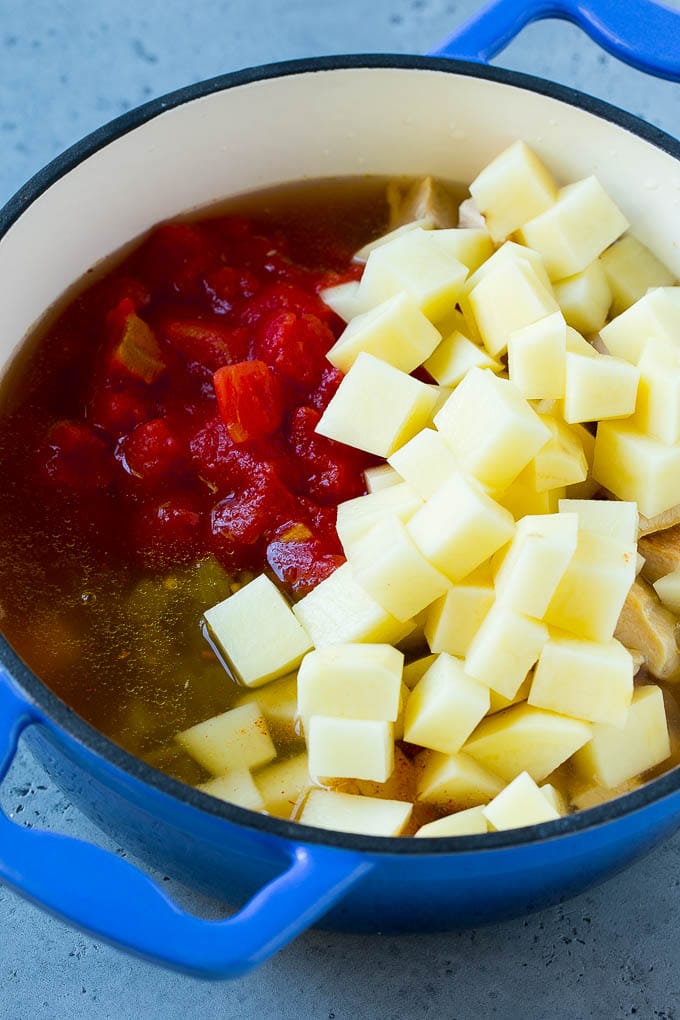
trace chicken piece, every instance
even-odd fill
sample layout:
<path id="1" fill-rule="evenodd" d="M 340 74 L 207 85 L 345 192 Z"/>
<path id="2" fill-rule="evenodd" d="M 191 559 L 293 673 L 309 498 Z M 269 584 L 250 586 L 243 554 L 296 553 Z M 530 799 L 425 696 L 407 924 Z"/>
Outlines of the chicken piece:
<path id="1" fill-rule="evenodd" d="M 631 655 L 633 662 L 633 674 L 635 677 L 644 664 L 645 660 L 643 653 L 637 649 L 631 648 L 627 648 L 627 650 Z"/>
<path id="2" fill-rule="evenodd" d="M 652 587 L 643 578 L 637 578 L 633 584 L 627 597 L 615 631 L 615 637 L 628 648 L 639 650 L 644 658 L 644 665 L 651 675 L 659 679 L 680 679 L 680 654 L 676 641 L 676 635 L 678 624 L 673 614 L 663 606 Z"/>
<path id="3" fill-rule="evenodd" d="M 427 220 L 434 228 L 448 228 L 457 226 L 457 208 L 446 187 L 429 176 L 412 183 L 405 183 L 398 180 L 391 181 L 387 187 L 387 199 L 390 212 L 389 231 L 416 220 Z"/>
<path id="4" fill-rule="evenodd" d="M 644 578 L 651 583 L 666 575 L 680 568 L 680 523 L 664 530 L 644 535 L 638 540 L 638 548 L 645 561 L 642 571 Z"/>
<path id="5" fill-rule="evenodd" d="M 458 228 L 486 229 L 486 222 L 485 218 L 478 208 L 473 198 L 469 197 L 460 204 L 458 211 Z"/>
<path id="6" fill-rule="evenodd" d="M 640 514 L 639 523 L 639 535 L 642 536 L 668 529 L 680 523 L 680 503 L 650 518 L 648 518 Z"/>

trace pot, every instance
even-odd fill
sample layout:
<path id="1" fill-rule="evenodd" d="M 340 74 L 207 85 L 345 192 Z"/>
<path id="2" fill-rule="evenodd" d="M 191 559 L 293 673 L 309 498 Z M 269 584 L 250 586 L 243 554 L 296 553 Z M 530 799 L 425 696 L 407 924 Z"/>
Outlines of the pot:
<path id="1" fill-rule="evenodd" d="M 525 139 L 565 180 L 595 173 L 635 226 L 637 235 L 680 276 L 680 143 L 632 116 L 570 89 L 482 64 L 531 20 L 551 14 L 575 20 L 611 53 L 657 75 L 680 79 L 680 18 L 670 10 L 641 0 L 551 0 L 497 0 L 459 31 L 435 57 L 364 56 L 306 60 L 247 70 L 183 89 L 123 116 L 66 152 L 28 183 L 0 213 L 0 360 L 6 368 L 37 316 L 94 263 L 163 219 L 223 197 L 295 179 L 370 173 L 443 176 L 469 182 L 483 165 L 514 139 Z M 123 948 L 198 976 L 234 977 L 255 967 L 311 924 L 364 932 L 450 930 L 521 914 L 572 895 L 621 869 L 680 827 L 680 770 L 674 770 L 618 800 L 548 824 L 478 837 L 419 839 L 374 838 L 331 833 L 263 816 L 219 801 L 169 778 L 126 753 L 80 719 L 33 675 L 4 640 L 0 640 L 0 781 L 9 769 L 22 731 L 34 754 L 78 806 L 137 857 L 226 903 L 246 903 L 228 920 L 209 921 L 190 915 L 132 863 L 79 840 L 27 829 L 0 813 L 0 879 L 55 914 Z"/>

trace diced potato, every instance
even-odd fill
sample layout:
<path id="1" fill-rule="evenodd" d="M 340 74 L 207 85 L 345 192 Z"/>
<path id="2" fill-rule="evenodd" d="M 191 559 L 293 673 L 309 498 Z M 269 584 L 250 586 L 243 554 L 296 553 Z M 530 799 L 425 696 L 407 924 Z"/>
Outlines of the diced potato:
<path id="1" fill-rule="evenodd" d="M 565 495 L 567 489 L 563 487 L 537 492 L 535 488 L 535 481 L 536 475 L 533 463 L 531 461 L 507 488 L 494 494 L 494 498 L 512 514 L 516 521 L 527 515 L 550 514 L 557 512 L 559 499 Z"/>
<path id="2" fill-rule="evenodd" d="M 421 552 L 404 524 L 397 517 L 388 517 L 377 523 L 368 533 L 353 544 L 350 550 L 349 557 L 355 581 L 380 605 L 398 620 L 407 621 L 442 595 L 451 583 Z"/>
<path id="3" fill-rule="evenodd" d="M 370 531 L 373 526 L 386 517 L 395 516 L 406 523 L 421 506 L 424 502 L 413 489 L 399 478 L 398 484 L 389 486 L 385 489 L 341 503 L 338 507 L 336 529 L 345 552 L 358 540 Z"/>
<path id="4" fill-rule="evenodd" d="M 367 353 L 362 352 L 358 356 L 326 408 L 316 428 L 319 434 L 385 458 L 428 424 L 436 398 L 430 387 Z"/>
<path id="5" fill-rule="evenodd" d="M 351 281 L 321 290 L 319 295 L 326 305 L 331 308 L 333 312 L 346 322 L 350 322 L 355 317 L 365 311 L 360 298 L 360 286 L 358 281 Z"/>
<path id="6" fill-rule="evenodd" d="M 296 668 L 304 655 L 313 646 L 310 638 L 294 615 L 286 600 L 269 578 L 262 574 L 238 590 L 228 598 L 206 611 L 204 615 L 212 636 L 224 654 L 239 680 L 247 686 L 255 687 L 282 676 Z"/>
<path id="7" fill-rule="evenodd" d="M 413 624 L 400 622 L 387 612 L 355 581 L 349 564 L 344 564 L 297 603 L 293 611 L 309 634 L 316 648 L 342 643 L 361 642 L 397 644 L 413 629 Z"/>
<path id="8" fill-rule="evenodd" d="M 254 779 L 258 790 L 269 814 L 279 817 L 289 818 L 297 805 L 313 784 L 309 771 L 307 754 L 303 753 L 272 764 L 257 772 Z"/>
<path id="9" fill-rule="evenodd" d="M 463 661 L 442 653 L 425 674 L 411 693 L 405 706 L 404 721 L 404 739 L 409 742 L 448 754 L 457 752 L 489 709 L 489 689 L 464 673 Z"/>
<path id="10" fill-rule="evenodd" d="M 274 724 L 287 724 L 292 727 L 297 713 L 297 673 L 273 682 L 264 687 L 251 690 L 238 699 L 238 706 L 256 701 L 268 722 Z"/>
<path id="11" fill-rule="evenodd" d="M 328 360 L 346 375 L 360 353 L 366 352 L 404 372 L 410 373 L 429 357 L 441 341 L 441 335 L 421 311 L 411 296 L 403 291 L 363 313 L 355 316 L 327 354 Z"/>
<path id="12" fill-rule="evenodd" d="M 598 332 L 605 323 L 612 300 L 612 296 L 605 272 L 600 261 L 596 259 L 580 272 L 554 283 L 554 295 L 568 324 L 582 333 L 589 334 Z"/>
<path id="13" fill-rule="evenodd" d="M 605 251 L 600 257 L 612 295 L 611 316 L 616 317 L 645 295 L 649 288 L 666 287 L 675 283 L 673 275 L 638 239 L 631 235 L 626 235 Z"/>
<path id="14" fill-rule="evenodd" d="M 394 767 L 394 739 L 393 724 L 385 721 L 333 717 L 314 715 L 309 719 L 307 737 L 309 771 L 313 777 L 355 778 L 384 782 L 388 779 Z"/>
<path id="15" fill-rule="evenodd" d="M 535 672 L 528 700 L 530 705 L 588 721 L 621 727 L 625 724 L 633 692 L 633 664 L 631 654 L 615 639 L 605 643 L 592 642 L 554 631 L 542 651 Z"/>
<path id="16" fill-rule="evenodd" d="M 389 644 L 337 644 L 310 652 L 302 661 L 298 674 L 298 714 L 304 721 L 313 715 L 320 715 L 396 722 L 399 711 L 403 662 L 403 654 Z"/>
<path id="17" fill-rule="evenodd" d="M 576 329 L 568 325 L 566 337 L 566 347 L 568 353 L 579 354 L 586 357 L 597 358 L 599 353 Z"/>
<path id="18" fill-rule="evenodd" d="M 367 261 L 372 251 L 399 238 L 412 231 L 418 229 L 430 230 L 434 228 L 434 224 L 432 220 L 429 216 L 423 216 L 425 217 L 413 219 L 398 226 L 361 247 L 353 256 L 353 261 L 363 263 Z"/>
<path id="19" fill-rule="evenodd" d="M 440 433 L 432 429 L 427 428 L 418 433 L 407 443 L 390 456 L 389 463 L 417 495 L 423 499 L 427 499 L 458 470 L 454 455 Z"/>
<path id="20" fill-rule="evenodd" d="M 530 671 L 516 693 L 513 698 L 507 698 L 494 691 L 490 691 L 490 706 L 488 715 L 494 714 L 521 702 L 526 701 L 528 696 L 533 678 L 533 671 Z"/>
<path id="21" fill-rule="evenodd" d="M 381 464 L 364 470 L 364 477 L 368 495 L 390 487 L 394 487 L 402 482 L 400 475 L 388 464 Z"/>
<path id="22" fill-rule="evenodd" d="M 577 549 L 550 602 L 543 619 L 550 625 L 587 639 L 606 642 L 611 639 L 628 592 L 635 578 L 636 558 L 635 546 L 609 540 L 590 532 L 581 530 L 578 537 Z"/>
<path id="23" fill-rule="evenodd" d="M 510 379 L 526 399 L 561 398 L 565 395 L 566 377 L 566 326 L 563 316 L 557 311 L 531 324 L 512 332 L 508 339 L 508 366 Z"/>
<path id="24" fill-rule="evenodd" d="M 616 625 L 615 635 L 626 647 L 638 649 L 643 655 L 646 669 L 655 677 L 669 681 L 677 681 L 680 677 L 680 652 L 676 638 L 678 633 L 678 621 L 671 611 L 663 605 L 653 588 L 643 578 L 638 577 L 631 587 Z"/>
<path id="25" fill-rule="evenodd" d="M 451 755 L 445 755 L 439 752 L 430 752 L 418 782 L 418 800 L 443 806 L 452 811 L 458 811 L 486 803 L 500 792 L 504 785 L 503 780 L 470 756 L 461 752 Z"/>
<path id="26" fill-rule="evenodd" d="M 535 664 L 548 637 L 548 630 L 545 625 L 502 605 L 496 604 L 491 609 L 471 642 L 465 660 L 465 672 L 507 698 L 513 698 L 531 668 Z"/>
<path id="27" fill-rule="evenodd" d="M 276 750 L 270 736 L 266 721 L 257 703 L 251 703 L 230 710 L 207 720 L 177 734 L 175 738 L 188 754 L 215 776 L 219 777 L 235 769 L 252 769 L 269 762 L 276 757 Z"/>
<path id="28" fill-rule="evenodd" d="M 582 271 L 627 229 L 629 225 L 626 219 L 595 177 L 591 176 L 560 189 L 555 204 L 524 224 L 518 235 L 521 242 L 537 250 L 543 257 L 551 280 L 560 280 Z"/>
<path id="29" fill-rule="evenodd" d="M 369 256 L 360 285 L 360 299 L 368 309 L 396 295 L 404 292 L 410 296 L 426 316 L 434 322 L 444 317 L 457 301 L 468 273 L 467 267 L 444 251 L 442 247 L 432 242 L 432 232 L 416 229 L 374 250 Z"/>
<path id="30" fill-rule="evenodd" d="M 676 346 L 663 339 L 652 337 L 646 343 L 638 363 L 638 369 L 640 373 L 637 402 L 632 422 L 638 429 L 668 444 L 677 444 L 680 440 L 680 344 Z"/>
<path id="31" fill-rule="evenodd" d="M 519 704 L 484 720 L 464 747 L 464 752 L 506 781 L 510 781 L 522 772 L 528 772 L 535 782 L 541 782 L 588 741 L 592 733 L 592 727 L 588 723 L 524 704 Z"/>
<path id="32" fill-rule="evenodd" d="M 455 331 L 444 338 L 423 366 L 439 384 L 451 387 L 458 385 L 473 366 L 499 373 L 503 367 L 500 362 L 490 357 L 483 348 L 479 346 L 459 331 Z"/>
<path id="33" fill-rule="evenodd" d="M 498 491 L 507 487 L 550 438 L 549 430 L 511 382 L 495 377 L 492 372 L 471 369 L 435 418 L 435 424 L 452 451 L 462 470 L 473 474 L 480 482 Z"/>
<path id="34" fill-rule="evenodd" d="M 497 600 L 515 611 L 538 619 L 542 618 L 577 548 L 578 518 L 576 514 L 559 513 L 550 515 L 526 516 L 518 522 L 513 539 L 503 557 L 494 581 Z"/>
<path id="35" fill-rule="evenodd" d="M 539 278 L 528 263 L 521 260 L 515 262 L 509 261 L 484 275 L 467 295 L 466 299 L 486 349 L 492 357 L 498 357 L 506 351 L 509 335 L 559 310 L 552 294 L 544 287 Z"/>
<path id="36" fill-rule="evenodd" d="M 454 388 L 442 386 L 437 384 L 429 384 L 431 389 L 435 394 L 436 400 L 429 420 L 427 424 L 429 428 L 434 425 L 434 419 L 451 395 Z"/>
<path id="37" fill-rule="evenodd" d="M 481 807 L 474 807 L 453 813 L 425 824 L 416 831 L 415 836 L 427 838 L 483 834 L 488 831 L 488 824 Z"/>
<path id="38" fill-rule="evenodd" d="M 593 535 L 628 546 L 634 545 L 637 541 L 639 516 L 636 503 L 616 500 L 599 500 L 564 498 L 559 501 L 559 514 L 576 514 L 580 531 L 586 531 Z"/>
<path id="39" fill-rule="evenodd" d="M 471 642 L 495 600 L 494 590 L 490 582 L 484 579 L 475 579 L 475 575 L 469 575 L 462 584 L 453 585 L 444 596 L 429 607 L 425 627 L 425 636 L 432 652 L 465 657 Z"/>
<path id="40" fill-rule="evenodd" d="M 567 487 L 566 497 L 576 499 L 589 499 L 601 489 L 599 485 L 592 477 L 592 467 L 594 458 L 595 436 L 586 426 L 577 423 L 570 426 L 571 430 L 580 440 L 586 459 L 588 467 L 588 476 L 584 481 Z"/>
<path id="41" fill-rule="evenodd" d="M 411 221 L 425 219 L 432 228 L 444 228 L 456 226 L 457 218 L 455 205 L 450 193 L 444 184 L 431 176 L 412 182 L 405 182 L 393 179 L 388 183 L 386 191 L 390 214 L 390 227 L 394 229 Z"/>
<path id="42" fill-rule="evenodd" d="M 492 499 L 476 481 L 457 473 L 444 483 L 412 518 L 406 527 L 409 534 L 424 557 L 452 581 L 457 581 L 468 575 L 498 549 L 512 538 L 515 526 L 511 514 Z"/>
<path id="43" fill-rule="evenodd" d="M 640 512 L 647 517 L 652 517 L 680 503 L 680 444 L 668 445 L 641 432 L 630 421 L 605 421 L 598 424 L 592 477 L 620 499 L 637 502 Z"/>
<path id="44" fill-rule="evenodd" d="M 499 794 L 487 805 L 482 810 L 492 830 L 500 831 L 553 821 L 561 816 L 549 799 L 526 772 L 522 772 Z"/>
<path id="45" fill-rule="evenodd" d="M 677 346 L 679 342 L 680 332 L 680 286 L 654 288 L 613 320 L 599 332 L 610 353 L 636 364 L 640 357 L 649 338 L 654 337 L 664 339 Z"/>
<path id="46" fill-rule="evenodd" d="M 553 807 L 558 814 L 562 815 L 566 814 L 566 806 L 562 795 L 552 784 L 546 783 L 540 786 L 540 791 Z"/>
<path id="47" fill-rule="evenodd" d="M 677 616 L 680 616 L 680 568 L 659 578 L 654 582 L 653 586 L 664 606 Z"/>
<path id="48" fill-rule="evenodd" d="M 550 173 L 534 153 L 524 142 L 519 141 L 512 144 L 482 170 L 469 187 L 476 204 L 485 217 L 487 227 L 494 241 L 499 242 L 527 222 L 550 207 L 557 197 L 557 187 Z"/>
<path id="49" fill-rule="evenodd" d="M 404 684 L 408 690 L 412 690 L 436 659 L 437 655 L 431 654 L 419 658 L 404 666 L 402 678 Z"/>
<path id="50" fill-rule="evenodd" d="M 538 278 L 546 290 L 550 293 L 552 289 L 551 281 L 546 271 L 544 262 L 540 253 L 530 248 L 508 240 L 498 248 L 468 279 L 465 284 L 464 293 L 461 298 L 461 306 L 465 312 L 467 296 L 481 279 L 497 269 L 510 263 L 514 264 L 521 262 L 526 263 Z M 466 313 L 465 318 L 469 318 Z"/>
<path id="51" fill-rule="evenodd" d="M 488 231 L 484 228 L 457 228 L 441 229 L 434 231 L 432 235 L 433 243 L 438 246 L 449 255 L 467 267 L 468 271 L 473 272 L 493 254 L 494 250 L 493 242 Z"/>
<path id="52" fill-rule="evenodd" d="M 222 776 L 218 776 L 201 785 L 197 788 L 205 793 L 222 800 L 255 811 L 265 811 L 265 804 L 249 770 L 244 768 L 236 768 Z"/>
<path id="53" fill-rule="evenodd" d="M 601 355 L 593 357 L 566 352 L 566 385 L 564 403 L 564 420 L 571 423 L 626 417 L 634 413 L 636 403 L 639 375 L 638 368 L 620 358 Z"/>
<path id="54" fill-rule="evenodd" d="M 588 476 L 588 463 L 579 434 L 558 418 L 549 414 L 540 414 L 541 422 L 550 430 L 551 438 L 537 453 L 526 469 L 537 493 L 552 490 L 583 482 Z"/>
<path id="55" fill-rule="evenodd" d="M 321 790 L 312 790 L 298 819 L 302 824 L 329 830 L 375 836 L 398 836 L 408 823 L 412 810 L 412 804 L 399 801 Z"/>
<path id="56" fill-rule="evenodd" d="M 602 724 L 594 725 L 592 739 L 576 754 L 575 763 L 582 776 L 612 789 L 665 761 L 670 756 L 670 743 L 662 690 L 656 686 L 650 685 L 637 688 L 634 694 L 627 721 L 623 728 Z"/>

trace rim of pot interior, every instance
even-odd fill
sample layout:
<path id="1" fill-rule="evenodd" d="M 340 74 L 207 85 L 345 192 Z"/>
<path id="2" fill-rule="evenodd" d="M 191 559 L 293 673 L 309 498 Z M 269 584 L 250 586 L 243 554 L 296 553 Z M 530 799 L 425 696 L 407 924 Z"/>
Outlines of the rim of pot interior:
<path id="1" fill-rule="evenodd" d="M 411 837 L 375 837 L 327 831 L 253 812 L 218 800 L 163 773 L 129 753 L 77 715 L 38 678 L 17 655 L 4 637 L 0 635 L 0 660 L 39 708 L 72 738 L 128 775 L 200 810 L 246 828 L 267 832 L 295 843 L 310 843 L 375 854 L 445 854 L 490 851 L 550 840 L 599 826 L 636 812 L 680 790 L 680 766 L 673 769 L 637 789 L 594 808 L 586 809 L 549 823 L 482 835 L 415 839 Z M 563 102 L 621 127 L 680 160 L 680 142 L 659 128 L 619 108 L 574 89 L 519 72 L 454 59 L 383 54 L 360 54 L 301 59 L 251 67 L 187 86 L 131 110 L 81 139 L 35 174 L 0 210 L 0 241 L 16 221 L 40 195 L 62 177 L 106 145 L 169 110 L 210 94 L 259 81 L 311 72 L 388 68 L 434 71 L 484 79 L 524 89 Z"/>

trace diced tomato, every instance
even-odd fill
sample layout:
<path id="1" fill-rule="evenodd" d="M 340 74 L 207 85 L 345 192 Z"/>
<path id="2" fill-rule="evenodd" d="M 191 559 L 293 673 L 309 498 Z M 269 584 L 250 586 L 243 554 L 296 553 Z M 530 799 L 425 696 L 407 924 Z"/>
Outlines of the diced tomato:
<path id="1" fill-rule="evenodd" d="M 305 540 L 276 540 L 268 543 L 266 555 L 268 563 L 274 574 L 289 590 L 297 595 L 302 596 L 310 591 L 329 576 L 345 561 L 342 555 L 325 554 L 321 542 L 312 538 Z"/>
<path id="2" fill-rule="evenodd" d="M 294 497 L 273 473 L 266 479 L 258 479 L 257 486 L 248 486 L 232 493 L 214 506 L 211 516 L 211 530 L 213 538 L 213 552 L 226 567 L 255 568 L 262 563 L 266 541 L 270 533 L 274 532 L 283 522 L 291 519 L 296 510 Z"/>
<path id="3" fill-rule="evenodd" d="M 229 266 L 223 266 L 206 275 L 204 282 L 205 289 L 209 297 L 212 309 L 217 314 L 224 315 L 230 312 L 245 299 L 251 298 L 260 290 L 262 285 L 253 272 L 243 268 L 239 269 Z"/>
<path id="4" fill-rule="evenodd" d="M 286 378 L 306 388 L 313 386 L 319 381 L 327 364 L 325 356 L 336 340 L 327 325 L 315 316 L 307 313 L 299 315 L 291 311 L 278 311 L 262 319 L 256 327 L 254 337 L 254 353 Z"/>
<path id="5" fill-rule="evenodd" d="M 101 388 L 97 388 L 90 402 L 87 415 L 92 424 L 102 429 L 115 438 L 121 437 L 150 416 L 151 412 L 145 401 L 135 394 L 126 390 L 119 391 Z"/>
<path id="6" fill-rule="evenodd" d="M 274 373 L 263 361 L 252 360 L 220 368 L 214 375 L 214 385 L 219 411 L 233 441 L 240 443 L 272 434 L 280 426 L 283 415 L 283 410 L 279 383 Z"/>
<path id="7" fill-rule="evenodd" d="M 289 421 L 288 436 L 290 448 L 298 459 L 306 480 L 307 495 L 322 505 L 333 504 L 359 496 L 366 491 L 362 471 L 375 460 L 362 452 L 335 442 L 319 435 L 315 431 L 321 416 L 317 410 L 304 406 L 295 409 Z"/>
<path id="8" fill-rule="evenodd" d="M 129 298 L 124 298 L 109 314 L 107 321 L 113 343 L 113 349 L 109 359 L 109 370 L 116 375 L 130 376 L 148 384 L 154 382 L 166 367 L 158 342 L 149 325 L 136 314 L 134 302 Z"/>
<path id="9" fill-rule="evenodd" d="M 111 452 L 105 440 L 86 424 L 73 421 L 64 421 L 56 424 L 51 428 L 47 437 L 46 447 L 41 456 L 41 466 L 43 474 L 57 487 L 80 492 L 85 492 L 105 487 L 110 484 L 115 470 Z"/>
<path id="10" fill-rule="evenodd" d="M 188 361 L 197 363 L 213 372 L 225 365 L 241 361 L 247 358 L 249 345 L 249 332 L 242 327 L 230 328 L 222 324 L 198 319 L 174 319 L 163 322 L 159 330 L 159 335 Z"/>
<path id="11" fill-rule="evenodd" d="M 192 562 L 205 552 L 202 507 L 188 496 L 177 496 L 158 502 L 152 502 L 141 507 L 133 516 L 132 535 L 135 549 L 145 566 L 158 568 Z"/>
<path id="12" fill-rule="evenodd" d="M 337 369 L 329 365 L 324 370 L 320 380 L 315 390 L 310 393 L 307 399 L 307 405 L 319 411 L 323 411 L 337 391 L 343 378 L 343 374 Z"/>
<path id="13" fill-rule="evenodd" d="M 241 320 L 244 325 L 254 325 L 267 315 L 273 312 L 284 310 L 294 312 L 299 315 L 308 314 L 315 316 L 323 321 L 328 321 L 333 313 L 316 294 L 289 283 L 281 282 L 276 282 L 263 287 L 250 301 L 246 303 L 240 315 Z"/>
<path id="14" fill-rule="evenodd" d="M 156 293 L 177 295 L 183 298 L 198 298 L 202 291 L 202 280 L 206 273 L 219 263 L 219 252 L 206 231 L 196 224 L 178 223 L 169 223 L 156 228 L 136 255 L 134 261 L 142 278 Z"/>
<path id="15" fill-rule="evenodd" d="M 127 436 L 122 440 L 117 449 L 117 457 L 128 472 L 140 479 L 151 482 L 167 480 L 169 476 L 179 473 L 185 465 L 184 451 L 170 430 L 165 420 L 159 418 L 140 424 Z"/>

